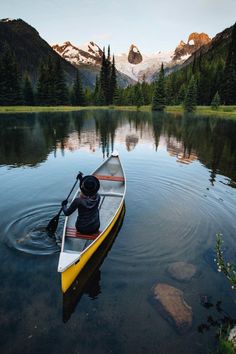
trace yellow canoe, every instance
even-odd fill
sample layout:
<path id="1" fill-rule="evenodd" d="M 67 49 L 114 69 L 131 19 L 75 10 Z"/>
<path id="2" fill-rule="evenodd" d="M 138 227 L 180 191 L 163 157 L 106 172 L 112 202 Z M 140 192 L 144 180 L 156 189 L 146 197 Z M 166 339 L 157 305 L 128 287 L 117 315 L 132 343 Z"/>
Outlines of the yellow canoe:
<path id="1" fill-rule="evenodd" d="M 93 235 L 83 235 L 77 232 L 75 228 L 75 224 L 77 216 L 77 210 L 70 216 L 66 217 L 63 232 L 61 249 L 58 266 L 58 270 L 61 274 L 61 282 L 62 292 L 65 293 L 70 287 L 80 272 L 98 248 L 106 238 L 114 226 L 121 213 L 124 204 L 124 200 L 126 189 L 126 181 L 124 172 L 118 153 L 114 152 L 105 162 L 92 173 L 94 175 L 100 180 L 100 188 L 99 192 L 101 199 L 99 208 L 100 218 L 100 229 L 98 233 Z M 73 200 L 79 194 L 80 190 L 78 189 L 75 194 Z"/>

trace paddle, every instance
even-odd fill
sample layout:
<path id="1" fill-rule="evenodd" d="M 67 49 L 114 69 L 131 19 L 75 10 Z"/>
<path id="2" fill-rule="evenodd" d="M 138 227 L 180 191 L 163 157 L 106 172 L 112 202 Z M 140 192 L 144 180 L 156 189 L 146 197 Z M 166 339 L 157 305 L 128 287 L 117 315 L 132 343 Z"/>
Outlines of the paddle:
<path id="1" fill-rule="evenodd" d="M 57 228 L 59 220 L 60 215 L 63 209 L 62 206 L 56 216 L 53 217 L 48 224 L 46 228 L 47 232 L 52 235 L 56 233 L 55 232 Z M 68 200 L 78 181 L 82 179 L 82 174 L 80 171 L 76 178 L 76 180 L 66 199 L 67 200 Z"/>

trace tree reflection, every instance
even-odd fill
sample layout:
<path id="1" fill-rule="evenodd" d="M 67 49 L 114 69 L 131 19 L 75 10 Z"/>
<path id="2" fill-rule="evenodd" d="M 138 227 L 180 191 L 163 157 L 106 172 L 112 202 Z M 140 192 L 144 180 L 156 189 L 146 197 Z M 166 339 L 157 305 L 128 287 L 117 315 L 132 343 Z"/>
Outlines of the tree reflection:
<path id="1" fill-rule="evenodd" d="M 0 115 L 0 164 L 12 167 L 27 166 L 33 167 L 47 160 L 49 154 L 53 153 L 56 158 L 58 150 L 63 154 L 65 149 L 72 151 L 83 147 L 89 151 L 94 152 L 97 148 L 101 148 L 104 157 L 108 156 L 113 151 L 115 143 L 120 143 L 126 146 L 127 151 L 132 152 L 141 143 L 153 143 L 154 149 L 158 151 L 161 136 L 165 143 L 167 150 L 172 156 L 176 156 L 176 162 L 189 163 L 197 159 L 209 169 L 210 173 L 209 180 L 213 186 L 218 173 L 228 176 L 232 181 L 236 181 L 236 123 L 231 120 L 226 120 L 215 117 L 205 117 L 188 114 L 184 115 L 177 114 L 138 112 L 127 112 L 111 110 L 96 110 L 65 113 L 47 113 L 8 115 Z M 236 185 L 230 181 L 231 186 Z"/>

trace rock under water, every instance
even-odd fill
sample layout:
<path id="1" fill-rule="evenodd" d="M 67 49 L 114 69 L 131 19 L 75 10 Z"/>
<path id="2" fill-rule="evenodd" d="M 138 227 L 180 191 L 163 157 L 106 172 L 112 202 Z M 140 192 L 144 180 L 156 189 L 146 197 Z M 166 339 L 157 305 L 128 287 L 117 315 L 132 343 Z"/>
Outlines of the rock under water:
<path id="1" fill-rule="evenodd" d="M 182 281 L 189 281 L 195 275 L 197 271 L 196 267 L 192 264 L 184 262 L 174 262 L 168 267 L 168 271 L 171 276 L 172 277 L 177 280 Z"/>
<path id="2" fill-rule="evenodd" d="M 192 308 L 185 302 L 183 294 L 181 290 L 167 284 L 160 283 L 155 286 L 154 291 L 154 296 L 158 303 L 160 312 L 163 317 L 167 318 L 171 324 L 173 324 L 179 333 L 182 334 L 186 332 L 191 328 L 192 324 Z"/>

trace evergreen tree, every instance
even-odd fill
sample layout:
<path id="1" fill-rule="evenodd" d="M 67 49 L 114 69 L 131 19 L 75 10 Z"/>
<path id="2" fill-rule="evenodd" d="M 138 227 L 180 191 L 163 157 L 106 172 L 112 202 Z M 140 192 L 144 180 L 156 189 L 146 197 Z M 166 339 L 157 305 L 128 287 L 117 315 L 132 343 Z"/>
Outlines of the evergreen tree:
<path id="1" fill-rule="evenodd" d="M 1 80 L 0 85 L 1 85 L 0 94 L 0 105 L 18 105 L 22 103 L 22 96 L 19 73 L 15 57 L 15 56 L 7 45 L 4 50 L 4 51 L 0 65 L 0 72 L 1 70 L 0 76 Z"/>
<path id="2" fill-rule="evenodd" d="M 86 106 L 88 106 L 92 104 L 93 99 L 92 95 L 93 96 L 90 88 L 86 87 L 84 91 L 85 105 Z"/>
<path id="3" fill-rule="evenodd" d="M 197 101 L 197 90 L 196 83 L 194 77 L 192 77 L 188 86 L 184 102 L 184 110 L 188 112 L 192 112 L 196 109 Z"/>
<path id="4" fill-rule="evenodd" d="M 55 105 L 64 105 L 68 104 L 68 91 L 67 87 L 63 70 L 61 66 L 61 61 L 58 59 L 54 65 L 54 74 L 53 72 L 54 78 L 54 94 L 55 92 L 54 100 L 53 100 Z"/>
<path id="5" fill-rule="evenodd" d="M 114 96 L 117 86 L 116 70 L 115 66 L 115 62 L 114 55 L 113 56 L 112 64 L 111 68 L 110 83 L 110 88 L 109 93 L 110 97 L 109 98 L 110 104 L 115 103 L 113 102 L 114 100 Z"/>
<path id="6" fill-rule="evenodd" d="M 47 60 L 41 63 L 39 71 L 39 78 L 37 84 L 37 103 L 40 105 L 52 105 L 56 104 L 55 93 L 55 82 L 54 69 L 52 61 L 50 57 Z"/>
<path id="7" fill-rule="evenodd" d="M 139 82 L 138 85 L 137 83 L 134 87 L 133 97 L 134 99 L 134 103 L 136 106 L 138 110 L 144 103 L 142 92 L 141 86 Z"/>
<path id="8" fill-rule="evenodd" d="M 100 92 L 99 94 L 100 88 L 100 80 L 98 76 L 96 76 L 95 87 L 93 95 L 93 103 L 95 106 L 99 105 L 99 100 Z"/>
<path id="9" fill-rule="evenodd" d="M 178 96 L 178 102 L 176 103 L 181 104 L 184 102 L 184 101 L 186 93 L 186 85 L 184 84 L 182 84 L 179 91 Z"/>
<path id="10" fill-rule="evenodd" d="M 228 105 L 235 104 L 236 104 L 236 24 L 235 22 L 233 29 L 231 42 L 229 46 L 228 55 L 226 60 L 221 91 L 221 96 L 224 104 Z"/>
<path id="11" fill-rule="evenodd" d="M 85 104 L 85 96 L 82 85 L 79 72 L 77 69 L 76 78 L 73 86 L 72 93 L 72 105 L 79 106 L 84 106 Z"/>
<path id="12" fill-rule="evenodd" d="M 108 55 L 106 59 L 105 51 L 105 47 L 103 51 L 101 70 L 100 73 L 100 95 L 99 93 L 100 98 L 99 100 L 100 102 L 104 101 L 104 105 L 105 103 L 107 105 L 111 103 L 110 86 L 111 69 L 110 54 L 110 50 L 108 47 Z"/>
<path id="13" fill-rule="evenodd" d="M 46 96 L 46 100 L 45 105 L 52 106 L 57 104 L 56 101 L 55 83 L 56 79 L 55 74 L 55 65 L 52 60 L 53 59 L 49 56 L 46 62 L 46 70 L 45 85 L 45 89 L 47 93 Z"/>
<path id="14" fill-rule="evenodd" d="M 218 91 L 217 91 L 211 103 L 211 105 L 212 109 L 218 110 L 217 109 L 219 108 L 220 102 L 220 97 Z"/>
<path id="15" fill-rule="evenodd" d="M 35 102 L 34 99 L 34 94 L 31 82 L 28 76 L 29 75 L 25 75 L 23 82 L 23 87 L 22 91 L 23 97 L 23 104 L 29 106 L 33 106 Z"/>
<path id="16" fill-rule="evenodd" d="M 114 92 L 113 99 L 113 104 L 117 105 L 121 105 L 122 103 L 122 92 L 121 92 L 122 90 L 117 87 L 116 87 Z"/>
<path id="17" fill-rule="evenodd" d="M 152 110 L 155 111 L 163 111 L 165 107 L 166 98 L 165 97 L 165 88 L 164 73 L 164 69 L 163 64 L 162 62 L 161 69 L 159 75 L 159 77 L 156 83 L 156 88 L 155 86 L 154 93 L 152 103 Z"/>

